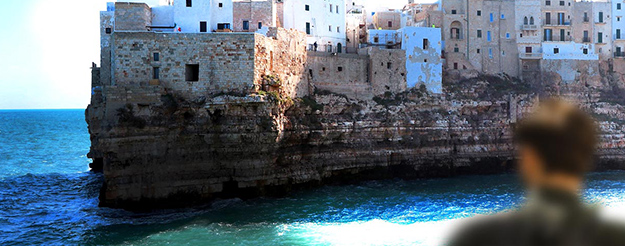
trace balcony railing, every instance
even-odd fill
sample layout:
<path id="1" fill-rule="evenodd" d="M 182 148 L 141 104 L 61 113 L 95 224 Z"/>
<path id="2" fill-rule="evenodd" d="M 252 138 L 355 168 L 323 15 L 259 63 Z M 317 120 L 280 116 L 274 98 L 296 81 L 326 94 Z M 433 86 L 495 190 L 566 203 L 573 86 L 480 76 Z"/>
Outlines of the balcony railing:
<path id="1" fill-rule="evenodd" d="M 583 17 L 583 22 L 589 22 L 589 17 Z"/>
<path id="2" fill-rule="evenodd" d="M 542 53 L 520 53 L 519 55 L 520 59 L 542 59 L 543 55 Z"/>
<path id="3" fill-rule="evenodd" d="M 605 20 L 601 21 L 596 21 L 595 24 L 606 24 Z"/>
<path id="4" fill-rule="evenodd" d="M 588 37 L 583 37 L 582 42 L 586 43 L 590 43 L 591 41 L 592 40 Z"/>
<path id="5" fill-rule="evenodd" d="M 614 57 L 617 58 L 625 58 L 625 52 L 621 51 L 622 52 L 614 52 Z"/>
<path id="6" fill-rule="evenodd" d="M 569 22 L 547 22 L 543 25 L 546 26 L 569 26 L 572 24 Z"/>
<path id="7" fill-rule="evenodd" d="M 538 26 L 536 25 L 522 25 L 521 28 L 523 30 L 538 30 Z"/>

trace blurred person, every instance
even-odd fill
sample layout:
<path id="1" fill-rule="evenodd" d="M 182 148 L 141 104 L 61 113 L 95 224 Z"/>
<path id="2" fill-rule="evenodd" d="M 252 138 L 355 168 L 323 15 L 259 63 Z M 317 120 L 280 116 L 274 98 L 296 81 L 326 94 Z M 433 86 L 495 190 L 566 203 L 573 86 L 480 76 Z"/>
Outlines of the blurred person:
<path id="1" fill-rule="evenodd" d="M 550 99 L 541 104 L 534 113 L 521 122 L 514 132 L 519 158 L 519 172 L 524 183 L 528 190 L 527 202 L 518 210 L 501 214 L 472 219 L 466 222 L 447 245 L 453 246 L 492 245 L 518 246 L 548 246 L 625 245 L 625 227 L 618 223 L 605 221 L 600 218 L 598 211 L 595 207 L 584 204 L 581 197 L 585 173 L 590 169 L 597 140 L 597 128 L 593 119 L 587 114 L 573 104 L 557 99 Z"/>

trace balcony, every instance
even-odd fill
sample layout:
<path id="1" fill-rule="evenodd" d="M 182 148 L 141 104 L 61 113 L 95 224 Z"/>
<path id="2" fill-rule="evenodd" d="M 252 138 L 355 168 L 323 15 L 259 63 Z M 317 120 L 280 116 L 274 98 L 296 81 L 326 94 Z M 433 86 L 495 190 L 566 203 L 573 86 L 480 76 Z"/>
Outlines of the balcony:
<path id="1" fill-rule="evenodd" d="M 520 53 L 519 56 L 520 59 L 542 59 L 543 55 L 542 53 Z"/>
<path id="2" fill-rule="evenodd" d="M 607 23 L 603 20 L 601 21 L 596 21 L 595 24 L 605 24 Z"/>
<path id="3" fill-rule="evenodd" d="M 521 30 L 529 31 L 533 31 L 538 30 L 538 26 L 536 25 L 521 25 Z"/>
<path id="4" fill-rule="evenodd" d="M 569 22 L 558 22 L 554 23 L 550 22 L 546 22 L 543 26 L 548 27 L 554 27 L 565 26 L 569 26 L 572 24 Z"/>
<path id="5" fill-rule="evenodd" d="M 591 41 L 592 40 L 588 37 L 583 37 L 582 42 L 585 43 L 590 43 Z"/>
<path id="6" fill-rule="evenodd" d="M 622 52 L 614 52 L 614 58 L 625 58 L 625 52 L 621 51 Z"/>
<path id="7" fill-rule="evenodd" d="M 583 17 L 583 22 L 589 22 L 589 17 L 585 16 L 587 17 Z"/>

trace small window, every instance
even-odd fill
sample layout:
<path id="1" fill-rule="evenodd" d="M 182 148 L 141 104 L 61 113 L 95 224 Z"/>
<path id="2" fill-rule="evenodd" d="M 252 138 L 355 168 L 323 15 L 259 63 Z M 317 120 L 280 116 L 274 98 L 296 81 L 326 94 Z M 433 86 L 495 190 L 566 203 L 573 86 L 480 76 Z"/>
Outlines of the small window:
<path id="1" fill-rule="evenodd" d="M 217 25 L 219 30 L 223 30 L 230 29 L 230 23 L 218 23 Z"/>
<path id="2" fill-rule="evenodd" d="M 451 14 L 457 14 L 457 12 L 454 8 L 452 11 L 451 9 Z"/>
<path id="3" fill-rule="evenodd" d="M 506 33 L 506 38 L 509 39 L 510 39 L 510 33 Z"/>
<path id="4" fill-rule="evenodd" d="M 185 69 L 185 77 L 186 81 L 195 82 L 195 81 L 199 81 L 199 64 L 186 64 Z"/>
<path id="5" fill-rule="evenodd" d="M 564 6 L 565 4 L 565 2 L 563 1 L 559 1 L 559 5 L 561 6 Z"/>
<path id="6" fill-rule="evenodd" d="M 160 68 L 158 67 L 153 67 L 153 79 L 158 80 L 156 79 L 160 79 Z"/>
<path id="7" fill-rule="evenodd" d="M 112 30 L 111 28 L 106 28 L 105 31 L 106 34 L 111 34 Z"/>
<path id="8" fill-rule="evenodd" d="M 488 49 L 489 57 L 490 58 L 491 58 L 492 60 L 493 56 L 492 48 L 490 48 Z"/>
<path id="9" fill-rule="evenodd" d="M 427 63 L 429 61 L 426 59 L 424 59 L 424 63 Z M 403 72 L 402 75 L 403 77 Z"/>
<path id="10" fill-rule="evenodd" d="M 476 51 L 477 54 L 480 54 L 480 51 L 482 50 L 478 49 Z"/>
<path id="11" fill-rule="evenodd" d="M 335 9 L 337 14 L 339 13 L 339 6 L 337 5 Z"/>
<path id="12" fill-rule="evenodd" d="M 305 11 L 310 11 L 310 6 L 309 5 L 305 5 Z"/>
<path id="13" fill-rule="evenodd" d="M 207 22 L 203 21 L 201 21 L 200 24 L 200 32 L 204 33 L 207 32 Z"/>
<path id="14" fill-rule="evenodd" d="M 388 27 L 393 27 L 393 25 L 392 21 L 388 21 Z"/>
<path id="15" fill-rule="evenodd" d="M 553 51 L 554 54 L 559 54 L 559 48 L 554 48 Z"/>
<path id="16" fill-rule="evenodd" d="M 490 13 L 489 18 L 491 23 L 492 22 L 494 21 L 494 17 L 493 13 Z"/>
<path id="17" fill-rule="evenodd" d="M 258 22 L 258 29 L 262 29 L 263 25 L 262 22 Z"/>
<path id="18" fill-rule="evenodd" d="M 458 53 L 459 52 L 459 48 L 458 47 L 454 47 L 454 52 Z"/>
<path id="19" fill-rule="evenodd" d="M 423 39 L 423 46 L 422 44 L 423 50 L 425 50 L 429 49 L 429 40 L 427 39 Z"/>
<path id="20" fill-rule="evenodd" d="M 477 30 L 477 38 L 482 38 L 482 30 Z"/>
<path id="21" fill-rule="evenodd" d="M 481 10 L 477 10 L 477 14 L 476 12 L 477 16 L 481 16 L 482 14 Z"/>
<path id="22" fill-rule="evenodd" d="M 617 3 L 616 8 L 618 9 L 616 10 L 621 10 L 621 3 Z"/>
<path id="23" fill-rule="evenodd" d="M 487 41 L 489 41 L 489 43 L 492 39 L 491 32 L 489 31 L 487 31 Z"/>
<path id="24" fill-rule="evenodd" d="M 453 65 L 453 69 L 456 69 L 457 71 L 458 67 L 458 63 L 454 63 Z"/>
<path id="25" fill-rule="evenodd" d="M 186 7 L 192 7 L 192 0 L 186 0 Z"/>
<path id="26" fill-rule="evenodd" d="M 160 53 L 156 52 L 154 53 L 153 54 L 153 60 L 156 61 L 160 61 Z"/>
<path id="27" fill-rule="evenodd" d="M 330 3 L 329 7 L 331 14 L 333 11 L 333 5 L 331 4 Z"/>
<path id="28" fill-rule="evenodd" d="M 249 21 L 243 21 L 243 30 L 249 30 Z"/>
<path id="29" fill-rule="evenodd" d="M 392 67 L 392 63 L 388 62 L 387 65 L 387 69 L 391 69 Z"/>
<path id="30" fill-rule="evenodd" d="M 340 33 L 340 27 L 336 27 L 337 34 L 338 33 Z"/>
<path id="31" fill-rule="evenodd" d="M 308 22 L 306 24 L 306 33 L 307 35 L 311 35 L 311 24 L 312 23 Z"/>
<path id="32" fill-rule="evenodd" d="M 322 67 L 322 71 L 326 71 L 326 68 L 324 67 Z"/>
<path id="33" fill-rule="evenodd" d="M 549 0 L 547 0 L 545 3 L 545 5 L 550 6 L 551 5 L 551 1 Z"/>
<path id="34" fill-rule="evenodd" d="M 502 13 L 500 18 L 502 19 L 505 19 L 505 15 L 503 14 Z"/>
<path id="35" fill-rule="evenodd" d="M 338 72 L 342 72 L 343 71 L 343 67 L 339 67 L 337 68 Z"/>
<path id="36" fill-rule="evenodd" d="M 374 37 L 374 43 L 378 43 L 379 41 L 379 37 Z"/>
<path id="37" fill-rule="evenodd" d="M 329 31 L 332 32 L 332 26 L 330 24 L 329 28 Z"/>
<path id="38" fill-rule="evenodd" d="M 221 8 L 223 7 L 223 3 L 219 3 L 218 5 L 220 9 Z"/>
<path id="39" fill-rule="evenodd" d="M 586 48 L 583 49 L 583 54 L 588 54 L 588 49 Z"/>

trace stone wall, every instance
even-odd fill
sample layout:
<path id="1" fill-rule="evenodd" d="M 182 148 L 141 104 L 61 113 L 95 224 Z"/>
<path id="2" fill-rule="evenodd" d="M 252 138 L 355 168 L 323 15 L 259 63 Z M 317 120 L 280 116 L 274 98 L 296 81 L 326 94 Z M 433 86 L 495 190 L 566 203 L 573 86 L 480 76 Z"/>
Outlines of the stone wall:
<path id="1" fill-rule="evenodd" d="M 369 78 L 369 69 L 370 61 L 368 55 L 344 54 L 333 55 L 329 53 L 311 51 L 308 55 L 307 70 L 308 70 L 309 80 L 317 90 L 328 91 L 344 95 L 353 98 L 373 98 L 372 87 Z"/>
<path id="2" fill-rule="evenodd" d="M 114 61 L 113 65 L 114 83 L 121 86 L 131 86 L 148 85 L 153 79 L 153 69 L 158 67 L 160 71 L 160 76 L 158 83 L 191 98 L 199 96 L 220 93 L 237 93 L 246 94 L 254 91 L 255 47 L 255 34 L 230 33 L 216 34 L 198 33 L 194 34 L 138 32 L 115 32 L 114 37 L 113 53 Z M 188 69 L 185 65 L 199 65 L 199 81 L 187 81 L 186 74 Z M 154 61 L 154 53 L 159 53 L 160 61 Z"/>
<path id="3" fill-rule="evenodd" d="M 375 47 L 368 47 L 366 50 L 370 60 L 369 75 L 371 82 L 373 95 L 380 95 L 386 92 L 399 92 L 407 90 L 406 78 L 407 74 L 406 69 L 406 51 L 399 49 L 382 49 Z"/>
<path id="4" fill-rule="evenodd" d="M 295 30 L 288 30 L 281 28 L 269 28 L 267 35 L 255 34 L 255 45 L 254 80 L 256 85 L 263 85 L 263 77 L 269 76 L 279 78 L 281 90 L 287 97 L 302 97 L 309 94 L 309 89 L 305 79 L 306 74 L 305 69 L 305 65 L 307 60 L 306 41 L 306 34 Z"/>
<path id="5" fill-rule="evenodd" d="M 270 27 L 274 26 L 275 18 L 275 5 L 272 0 L 264 0 L 260 1 L 256 0 L 241 0 L 237 1 L 233 1 L 233 30 L 236 32 L 256 32 L 261 22 L 263 27 Z M 249 30 L 243 30 L 243 21 L 248 21 L 249 25 Z"/>
<path id="6" fill-rule="evenodd" d="M 147 4 L 143 3 L 117 2 L 115 5 L 115 31 L 146 31 L 151 24 L 152 20 L 151 9 Z"/>

